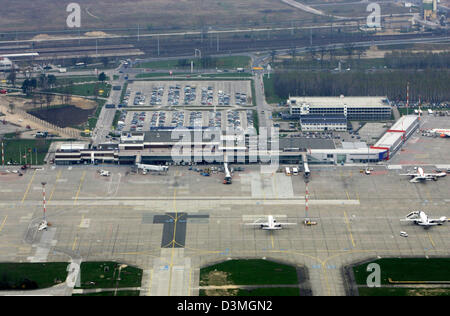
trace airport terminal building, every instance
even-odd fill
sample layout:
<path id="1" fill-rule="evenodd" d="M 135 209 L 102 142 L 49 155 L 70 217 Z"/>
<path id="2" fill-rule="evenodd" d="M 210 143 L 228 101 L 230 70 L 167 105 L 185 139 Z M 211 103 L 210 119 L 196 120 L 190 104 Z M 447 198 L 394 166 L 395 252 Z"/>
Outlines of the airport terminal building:
<path id="1" fill-rule="evenodd" d="M 344 142 L 341 148 L 337 148 L 332 138 L 305 138 L 297 137 L 270 139 L 264 142 L 245 134 L 229 135 L 202 130 L 159 130 L 144 132 L 124 132 L 119 143 L 102 144 L 94 148 L 88 143 L 60 143 L 52 152 L 54 162 L 59 165 L 72 164 L 91 164 L 100 163 L 123 164 L 156 164 L 160 165 L 193 163 L 200 164 L 222 164 L 225 159 L 230 163 L 269 163 L 275 160 L 281 164 L 301 164 L 306 158 L 310 163 L 325 164 L 336 164 L 378 162 L 390 159 L 419 126 L 419 120 L 416 115 L 404 116 L 392 126 L 374 146 L 368 147 L 366 143 Z"/>

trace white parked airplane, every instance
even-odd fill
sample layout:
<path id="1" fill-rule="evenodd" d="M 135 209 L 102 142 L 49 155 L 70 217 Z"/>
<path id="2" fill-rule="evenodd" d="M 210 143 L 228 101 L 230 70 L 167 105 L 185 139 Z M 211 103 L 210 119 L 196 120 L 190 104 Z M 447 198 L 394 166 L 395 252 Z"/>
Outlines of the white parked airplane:
<path id="1" fill-rule="evenodd" d="M 446 138 L 450 137 L 450 129 L 432 129 L 428 131 L 431 132 L 429 133 L 440 136 L 442 138 Z"/>
<path id="2" fill-rule="evenodd" d="M 248 223 L 244 225 L 251 226 L 258 226 L 262 229 L 265 230 L 280 230 L 284 227 L 282 226 L 294 225 L 298 225 L 295 223 L 280 223 L 275 220 L 274 216 L 270 215 L 267 218 L 267 222 L 262 222 L 263 219 L 259 219 L 257 220 L 253 223 Z"/>
<path id="3" fill-rule="evenodd" d="M 437 173 L 425 173 L 423 169 L 424 168 L 419 167 L 418 169 L 417 167 L 417 172 L 412 173 L 410 172 L 406 174 L 400 174 L 400 176 L 408 176 L 412 178 L 410 181 L 412 183 L 417 183 L 421 181 L 432 180 L 437 181 L 437 179 L 441 177 L 445 177 L 447 175 L 445 172 Z"/>
<path id="4" fill-rule="evenodd" d="M 431 219 L 425 212 L 421 211 L 414 211 L 407 215 L 405 219 L 401 219 L 402 222 L 413 222 L 413 223 L 423 227 L 428 228 L 432 226 L 442 225 L 443 223 L 447 222 L 447 217 L 441 217 L 438 219 Z"/>

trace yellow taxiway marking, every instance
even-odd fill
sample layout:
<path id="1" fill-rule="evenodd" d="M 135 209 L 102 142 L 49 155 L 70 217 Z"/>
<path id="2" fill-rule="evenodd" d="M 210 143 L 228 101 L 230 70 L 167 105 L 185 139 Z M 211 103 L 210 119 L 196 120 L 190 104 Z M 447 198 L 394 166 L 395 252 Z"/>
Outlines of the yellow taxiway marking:
<path id="1" fill-rule="evenodd" d="M 78 237 L 75 237 L 72 247 L 72 251 L 74 251 L 76 247 L 78 239 Z"/>
<path id="2" fill-rule="evenodd" d="M 344 211 L 345 218 L 347 226 L 348 231 L 350 235 L 351 241 L 354 248 L 356 246 L 355 243 L 350 227 L 350 225 L 346 211 Z"/>
<path id="3" fill-rule="evenodd" d="M 1 232 L 5 224 L 8 217 L 8 216 L 7 214 L 2 222 L 2 224 L 0 226 L 0 232 Z"/>
<path id="4" fill-rule="evenodd" d="M 436 246 L 430 234 L 428 232 L 427 234 L 429 239 L 431 243 L 433 248 L 436 248 Z"/>
<path id="5" fill-rule="evenodd" d="M 348 191 L 346 191 L 347 199 L 350 200 L 350 197 Z"/>
<path id="6" fill-rule="evenodd" d="M 59 179 L 62 173 L 62 170 L 60 170 L 57 175 L 57 177 L 55 181 L 55 183 L 49 198 L 48 202 L 50 203 L 51 199 L 52 200 L 55 190 L 56 190 L 57 182 Z"/>
<path id="7" fill-rule="evenodd" d="M 174 226 L 174 230 L 172 244 L 171 258 L 169 266 L 169 279 L 168 292 L 168 296 L 170 296 L 171 291 L 173 267 L 174 252 L 176 240 L 176 231 L 178 218 L 178 214 L 177 210 L 176 201 L 177 191 L 175 187 L 174 191 L 173 200 L 173 208 L 175 213 Z M 178 171 L 176 175 L 177 177 L 178 173 Z"/>
<path id="8" fill-rule="evenodd" d="M 38 170 L 35 170 L 31 179 L 28 185 L 26 192 L 25 192 L 21 203 L 23 204 L 28 194 L 31 187 L 31 185 L 35 177 L 36 171 Z"/>
<path id="9" fill-rule="evenodd" d="M 153 268 L 150 272 L 150 278 L 149 289 L 147 293 L 147 296 L 151 296 L 152 283 L 153 275 Z"/>
<path id="10" fill-rule="evenodd" d="M 83 213 L 79 226 L 80 229 L 83 224 L 84 220 L 84 215 Z"/>
<path id="11" fill-rule="evenodd" d="M 82 185 L 84 181 L 86 173 L 86 171 L 84 171 L 81 178 L 78 190 L 76 194 L 75 200 L 74 201 L 74 205 L 76 204 L 79 196 L 79 194 L 81 190 Z"/>

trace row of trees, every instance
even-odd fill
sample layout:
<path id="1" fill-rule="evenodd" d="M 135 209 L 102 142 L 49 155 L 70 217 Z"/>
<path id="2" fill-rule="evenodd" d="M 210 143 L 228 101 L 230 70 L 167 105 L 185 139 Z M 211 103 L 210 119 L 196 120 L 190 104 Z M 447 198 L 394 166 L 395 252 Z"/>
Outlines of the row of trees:
<path id="1" fill-rule="evenodd" d="M 54 87 L 57 83 L 57 78 L 53 75 L 49 75 L 41 74 L 38 78 L 34 78 L 26 79 L 23 81 L 21 89 L 28 96 L 32 93 L 38 88 L 42 89 L 46 89 Z"/>
<path id="2" fill-rule="evenodd" d="M 446 69 L 450 68 L 450 52 L 432 53 L 423 52 L 419 53 L 405 52 L 393 52 L 385 55 L 385 63 L 389 68 L 402 69 L 424 69 L 431 68 Z"/>
<path id="3" fill-rule="evenodd" d="M 361 72 L 332 73 L 324 72 L 276 72 L 273 77 L 274 87 L 275 94 L 284 99 L 294 95 L 301 96 L 337 96 L 341 95 L 350 96 L 386 96 L 392 100 L 406 100 L 406 91 L 407 83 L 410 82 L 410 100 L 414 101 L 420 98 L 426 102 L 441 102 L 450 100 L 450 90 L 447 83 L 450 82 L 450 71 L 446 70 L 435 70 L 431 69 L 423 71 L 401 71 Z"/>

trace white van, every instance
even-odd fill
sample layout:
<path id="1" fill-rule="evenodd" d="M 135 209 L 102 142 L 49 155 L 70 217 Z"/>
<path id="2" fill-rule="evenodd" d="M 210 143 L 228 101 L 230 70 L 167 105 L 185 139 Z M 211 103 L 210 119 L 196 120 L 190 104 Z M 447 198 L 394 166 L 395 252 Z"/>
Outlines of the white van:
<path id="1" fill-rule="evenodd" d="M 286 166 L 285 171 L 286 176 L 291 176 L 291 172 L 289 167 L 287 167 Z"/>
<path id="2" fill-rule="evenodd" d="M 298 172 L 299 172 L 297 167 L 293 167 L 293 169 L 292 173 L 294 176 L 298 176 Z"/>

